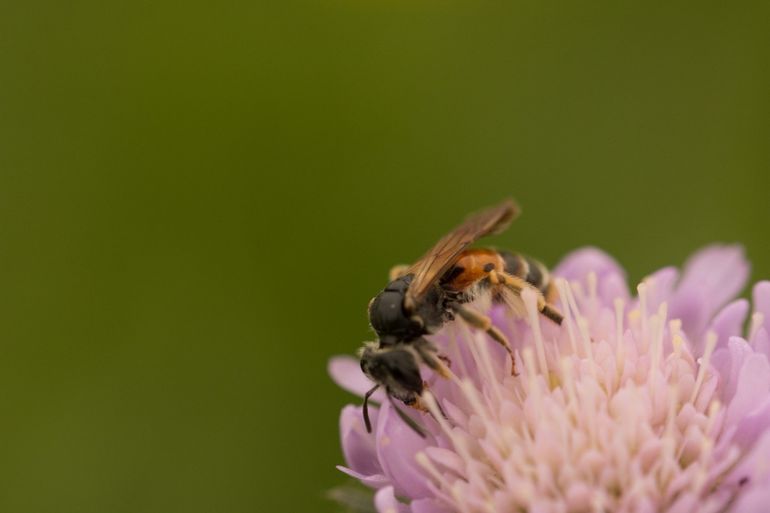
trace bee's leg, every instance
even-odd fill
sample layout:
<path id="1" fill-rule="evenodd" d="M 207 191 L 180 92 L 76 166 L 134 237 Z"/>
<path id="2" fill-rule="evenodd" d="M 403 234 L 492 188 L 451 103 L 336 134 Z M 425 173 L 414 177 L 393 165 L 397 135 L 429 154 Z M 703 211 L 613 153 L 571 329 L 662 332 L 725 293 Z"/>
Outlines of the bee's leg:
<path id="1" fill-rule="evenodd" d="M 372 427 L 369 415 L 368 404 L 371 396 L 381 385 L 375 385 L 374 387 L 367 391 L 364 396 L 363 407 L 363 416 L 367 432 L 370 433 L 372 432 Z"/>
<path id="2" fill-rule="evenodd" d="M 393 281 L 406 275 L 408 270 L 410 266 L 405 264 L 401 264 L 395 266 L 390 269 L 389 274 L 389 281 Z"/>
<path id="3" fill-rule="evenodd" d="M 388 395 L 388 399 L 392 407 L 405 424 L 409 427 L 422 438 L 426 438 L 428 433 L 415 421 L 396 405 L 396 403 L 390 395 Z M 423 405 L 418 395 L 414 400 L 405 404 L 420 411 L 428 412 L 427 407 Z"/>
<path id="4" fill-rule="evenodd" d="M 537 294 L 537 305 L 539 312 L 554 322 L 561 325 L 564 317 L 558 309 L 546 301 L 541 292 L 534 286 L 525 280 L 507 273 L 498 271 L 493 271 L 488 275 L 493 284 L 502 284 L 512 290 L 515 294 L 520 295 L 525 288 L 529 288 Z"/>
<path id="5" fill-rule="evenodd" d="M 474 327 L 484 331 L 494 340 L 504 347 L 511 357 L 512 363 L 512 374 L 517 376 L 516 365 L 516 360 L 511 345 L 503 333 L 493 325 L 489 317 L 464 306 L 458 303 L 451 303 L 450 308 L 462 318 L 465 322 Z"/>
<path id="6" fill-rule="evenodd" d="M 553 281 L 551 281 L 548 285 L 544 294 L 544 298 L 547 303 L 550 304 L 554 303 L 559 297 L 558 290 Z"/>
<path id="7" fill-rule="evenodd" d="M 418 353 L 422 361 L 444 378 L 449 378 L 451 375 L 448 366 L 444 363 L 450 360 L 445 356 L 439 354 L 437 348 L 430 342 L 427 339 L 419 338 L 412 342 L 412 346 Z"/>

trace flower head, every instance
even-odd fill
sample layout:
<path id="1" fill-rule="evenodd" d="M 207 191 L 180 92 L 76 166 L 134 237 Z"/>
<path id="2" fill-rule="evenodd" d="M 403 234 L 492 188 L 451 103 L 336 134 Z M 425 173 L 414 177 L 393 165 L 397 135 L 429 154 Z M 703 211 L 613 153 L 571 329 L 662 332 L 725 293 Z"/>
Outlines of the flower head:
<path id="1" fill-rule="evenodd" d="M 742 299 L 729 302 L 744 286 L 749 270 L 740 247 L 712 246 L 692 256 L 681 278 L 673 267 L 660 270 L 641 282 L 634 297 L 629 293 L 623 271 L 610 257 L 593 248 L 576 251 L 554 270 L 565 320 L 561 327 L 539 317 L 534 294 L 522 294 L 527 316 L 520 320 L 504 307 L 480 304 L 514 345 L 520 374 L 512 377 L 510 357 L 484 334 L 457 321 L 449 324 L 431 339 L 451 361 L 452 378 L 445 379 L 423 371 L 429 387 L 423 398 L 430 412 L 408 412 L 427 432 L 425 439 L 415 434 L 379 395 L 380 407 L 373 410 L 374 433 L 366 433 L 358 405 L 344 408 L 340 420 L 343 452 L 348 466 L 339 468 L 377 491 L 373 502 L 380 513 L 497 512 L 521 511 L 544 512 L 684 512 L 761 511 L 770 498 L 770 337 L 765 319 L 770 322 L 770 282 L 761 282 L 753 288 L 754 309 L 747 334 L 742 333 L 750 303 Z M 360 395 L 371 386 L 352 358 L 336 357 L 330 363 L 330 372 L 341 386 Z"/>

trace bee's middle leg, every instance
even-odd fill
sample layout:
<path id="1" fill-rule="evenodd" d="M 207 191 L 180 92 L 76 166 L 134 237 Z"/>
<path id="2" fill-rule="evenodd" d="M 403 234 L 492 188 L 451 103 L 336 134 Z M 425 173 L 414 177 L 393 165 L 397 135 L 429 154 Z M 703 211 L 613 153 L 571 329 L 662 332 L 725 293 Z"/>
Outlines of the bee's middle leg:
<path id="1" fill-rule="evenodd" d="M 451 309 L 461 317 L 466 322 L 473 327 L 485 331 L 491 338 L 504 347 L 511 357 L 512 363 L 512 374 L 517 376 L 516 365 L 516 359 L 511 346 L 508 340 L 505 336 L 498 328 L 493 325 L 492 321 L 489 317 L 458 303 L 451 304 Z"/>
<path id="2" fill-rule="evenodd" d="M 451 373 L 449 369 L 451 362 L 447 356 L 440 353 L 434 344 L 424 338 L 419 338 L 412 343 L 413 348 L 416 350 L 423 362 L 424 362 L 432 369 L 445 378 L 450 378 Z"/>

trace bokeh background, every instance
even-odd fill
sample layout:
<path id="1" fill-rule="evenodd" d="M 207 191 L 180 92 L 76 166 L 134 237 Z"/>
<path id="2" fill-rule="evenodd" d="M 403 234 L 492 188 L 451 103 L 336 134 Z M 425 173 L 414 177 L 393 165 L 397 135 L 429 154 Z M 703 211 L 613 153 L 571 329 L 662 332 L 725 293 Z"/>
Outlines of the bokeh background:
<path id="1" fill-rule="evenodd" d="M 766 2 L 606 2 L 310 0 L 224 2 L 4 0 L 0 7 L 0 511 L 16 513 L 333 512 L 324 491 L 346 481 L 333 467 L 341 461 L 337 430 L 338 410 L 353 399 L 328 380 L 325 363 L 331 354 L 351 353 L 369 337 L 365 305 L 384 283 L 389 266 L 414 259 L 467 213 L 512 194 L 525 209 L 513 229 L 491 241 L 502 247 L 525 250 L 552 265 L 574 247 L 590 244 L 605 248 L 625 265 L 633 282 L 659 266 L 682 263 L 690 252 L 711 241 L 742 241 L 754 263 L 753 278 L 770 277 L 770 5 Z"/>

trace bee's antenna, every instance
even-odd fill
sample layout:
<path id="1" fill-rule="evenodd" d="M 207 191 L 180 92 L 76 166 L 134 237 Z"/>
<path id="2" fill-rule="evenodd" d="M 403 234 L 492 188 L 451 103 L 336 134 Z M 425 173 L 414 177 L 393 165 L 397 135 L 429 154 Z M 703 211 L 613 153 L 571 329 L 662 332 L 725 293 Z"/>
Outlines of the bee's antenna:
<path id="1" fill-rule="evenodd" d="M 392 397 L 388 393 L 388 398 L 392 406 L 402 420 L 414 431 L 422 438 L 426 438 L 427 435 L 423 428 L 418 424 L 410 417 L 399 408 L 395 403 Z"/>
<path id="2" fill-rule="evenodd" d="M 366 393 L 364 397 L 363 408 L 363 416 L 367 432 L 370 433 L 372 432 L 372 428 L 370 419 L 368 411 L 368 402 L 371 395 L 378 389 L 380 385 L 376 385 L 368 391 Z"/>

